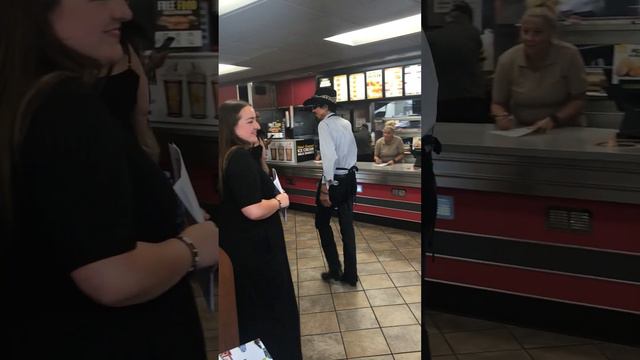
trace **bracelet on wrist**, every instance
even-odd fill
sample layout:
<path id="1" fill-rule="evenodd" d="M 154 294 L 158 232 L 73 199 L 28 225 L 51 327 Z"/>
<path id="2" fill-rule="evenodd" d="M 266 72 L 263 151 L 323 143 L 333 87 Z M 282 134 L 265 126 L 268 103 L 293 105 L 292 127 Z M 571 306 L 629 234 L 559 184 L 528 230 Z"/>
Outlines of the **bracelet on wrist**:
<path id="1" fill-rule="evenodd" d="M 276 197 L 273 198 L 278 202 L 278 209 L 282 209 L 283 205 L 282 207 L 282 202 Z"/>
<path id="2" fill-rule="evenodd" d="M 199 261 L 199 254 L 198 250 L 190 238 L 187 237 L 182 235 L 179 235 L 175 237 L 180 240 L 183 244 L 185 244 L 190 251 L 192 260 L 191 262 L 191 266 L 189 270 L 190 271 L 192 271 L 196 269 Z"/>

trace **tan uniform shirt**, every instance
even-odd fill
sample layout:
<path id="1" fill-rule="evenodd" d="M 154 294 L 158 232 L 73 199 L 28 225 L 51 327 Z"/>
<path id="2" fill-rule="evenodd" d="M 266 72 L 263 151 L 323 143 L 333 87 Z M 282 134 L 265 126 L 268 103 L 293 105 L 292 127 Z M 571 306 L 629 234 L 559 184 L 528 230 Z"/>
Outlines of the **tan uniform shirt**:
<path id="1" fill-rule="evenodd" d="M 524 46 L 520 44 L 510 49 L 501 55 L 496 68 L 492 94 L 492 101 L 507 107 L 508 111 L 513 114 L 517 121 L 523 125 L 530 125 L 558 111 L 574 96 L 586 93 L 587 84 L 583 61 L 577 48 L 570 44 L 556 40 L 552 44 L 547 57 L 542 67 L 535 70 L 528 66 L 524 52 Z M 580 118 L 569 121 L 569 124 L 580 125 L 584 120 Z"/>
<path id="2" fill-rule="evenodd" d="M 377 139 L 375 146 L 374 155 L 380 158 L 383 162 L 387 162 L 394 159 L 395 157 L 404 152 L 404 145 L 401 138 L 395 135 L 389 144 L 384 143 L 384 138 Z"/>

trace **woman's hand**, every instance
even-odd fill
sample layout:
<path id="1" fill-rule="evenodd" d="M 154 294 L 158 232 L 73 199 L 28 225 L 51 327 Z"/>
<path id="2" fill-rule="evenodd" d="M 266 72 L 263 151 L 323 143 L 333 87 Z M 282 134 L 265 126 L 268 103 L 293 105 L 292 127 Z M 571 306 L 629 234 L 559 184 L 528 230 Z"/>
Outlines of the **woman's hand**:
<path id="1" fill-rule="evenodd" d="M 199 259 L 198 264 L 198 268 L 211 266 L 218 263 L 218 244 L 219 240 L 218 233 L 218 229 L 214 223 L 210 221 L 205 221 L 205 222 L 192 225 L 186 228 L 181 235 L 189 238 L 198 250 Z"/>
<path id="2" fill-rule="evenodd" d="M 382 162 L 380 158 L 378 157 L 374 157 L 374 160 L 376 164 L 380 164 Z"/>
<path id="3" fill-rule="evenodd" d="M 509 130 L 513 128 L 514 126 L 515 120 L 513 116 L 509 114 L 503 114 L 499 115 L 495 115 L 494 117 L 496 125 L 496 127 L 500 130 Z"/>
<path id="4" fill-rule="evenodd" d="M 555 127 L 555 125 L 550 117 L 547 117 L 543 119 L 538 121 L 530 127 L 534 129 L 534 130 L 538 132 L 545 133 Z"/>
<path id="5" fill-rule="evenodd" d="M 281 193 L 277 195 L 276 194 L 275 198 L 280 201 L 282 207 L 284 208 L 289 207 L 290 203 L 288 195 L 285 193 Z"/>
<path id="6" fill-rule="evenodd" d="M 386 163 L 389 165 L 394 165 L 395 163 L 396 162 L 392 159 L 393 160 L 390 160 Z"/>

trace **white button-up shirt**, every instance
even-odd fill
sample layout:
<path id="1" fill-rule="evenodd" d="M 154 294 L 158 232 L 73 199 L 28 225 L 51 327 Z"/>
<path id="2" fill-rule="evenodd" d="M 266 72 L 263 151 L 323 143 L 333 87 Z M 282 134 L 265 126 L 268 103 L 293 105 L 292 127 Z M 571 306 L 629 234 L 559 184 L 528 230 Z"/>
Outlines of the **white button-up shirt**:
<path id="1" fill-rule="evenodd" d="M 347 170 L 336 170 L 336 168 L 343 168 L 348 169 L 356 164 L 357 156 L 357 148 L 355 138 L 351 128 L 351 124 L 346 120 L 331 112 L 318 124 L 318 130 L 323 170 L 323 183 L 334 180 L 334 174 L 346 174 Z"/>

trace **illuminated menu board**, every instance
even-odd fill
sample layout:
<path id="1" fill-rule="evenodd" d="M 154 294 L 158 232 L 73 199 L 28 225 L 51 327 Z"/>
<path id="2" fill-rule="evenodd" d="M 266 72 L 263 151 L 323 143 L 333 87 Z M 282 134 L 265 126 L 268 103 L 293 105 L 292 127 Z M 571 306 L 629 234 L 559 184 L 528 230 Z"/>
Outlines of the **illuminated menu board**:
<path id="1" fill-rule="evenodd" d="M 348 101 L 348 94 L 347 75 L 339 75 L 333 77 L 333 86 L 336 93 L 336 102 L 341 102 Z"/>
<path id="2" fill-rule="evenodd" d="M 350 88 L 349 100 L 353 101 L 362 100 L 366 99 L 365 74 L 363 73 L 357 73 L 349 75 L 349 90 Z"/>
<path id="3" fill-rule="evenodd" d="M 331 79 L 329 78 L 320 78 L 319 85 L 319 87 L 331 87 Z"/>
<path id="4" fill-rule="evenodd" d="M 385 97 L 396 97 L 403 96 L 403 79 L 402 81 L 403 67 L 394 67 L 392 68 L 387 68 L 384 70 L 385 84 Z"/>
<path id="5" fill-rule="evenodd" d="M 416 95 L 421 95 L 421 67 L 420 63 L 415 65 L 409 65 L 404 68 L 404 82 L 405 96 Z"/>
<path id="6" fill-rule="evenodd" d="M 375 99 L 382 98 L 383 96 L 382 69 L 376 70 L 366 72 L 366 83 L 367 99 Z"/>

